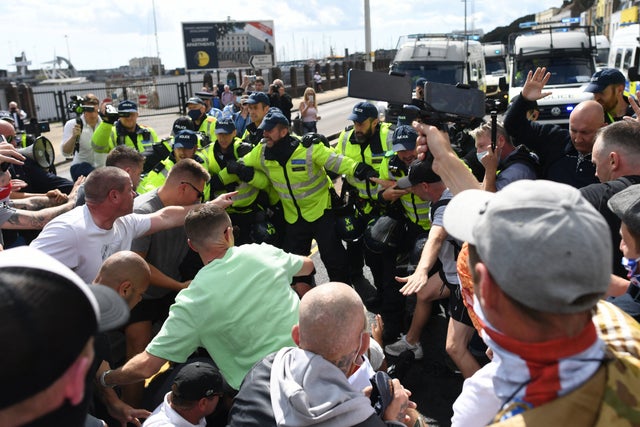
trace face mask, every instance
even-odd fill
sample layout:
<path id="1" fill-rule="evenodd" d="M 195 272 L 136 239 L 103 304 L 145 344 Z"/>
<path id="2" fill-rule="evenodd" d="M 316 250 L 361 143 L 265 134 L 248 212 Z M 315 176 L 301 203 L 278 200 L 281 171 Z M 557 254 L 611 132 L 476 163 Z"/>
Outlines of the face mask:
<path id="1" fill-rule="evenodd" d="M 481 161 L 485 156 L 489 154 L 489 152 L 488 151 L 484 151 L 482 152 L 477 152 L 476 154 L 478 161 Z"/>
<path id="2" fill-rule="evenodd" d="M 187 114 L 191 119 L 195 121 L 196 120 L 200 118 L 201 114 L 200 110 L 189 110 Z"/>
<path id="3" fill-rule="evenodd" d="M 623 266 L 627 271 L 627 278 L 631 278 L 636 275 L 637 275 L 636 272 L 638 264 L 640 260 L 640 258 L 633 259 L 629 259 L 625 257 L 622 257 L 621 263 Z"/>
<path id="4" fill-rule="evenodd" d="M 7 186 L 1 187 L 0 188 L 0 201 L 9 198 L 11 192 L 12 186 L 10 181 Z"/>
<path id="5" fill-rule="evenodd" d="M 241 96 L 236 96 L 235 102 L 239 104 L 240 104 L 241 100 Z"/>

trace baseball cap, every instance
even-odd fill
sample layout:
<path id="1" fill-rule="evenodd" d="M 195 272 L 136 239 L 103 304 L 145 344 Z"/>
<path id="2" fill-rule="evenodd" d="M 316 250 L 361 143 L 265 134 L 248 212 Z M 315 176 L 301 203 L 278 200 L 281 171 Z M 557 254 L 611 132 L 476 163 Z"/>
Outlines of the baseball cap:
<path id="1" fill-rule="evenodd" d="M 407 175 L 396 182 L 396 188 L 401 189 L 406 189 L 423 182 L 429 183 L 433 183 L 441 181 L 441 177 L 432 170 L 432 156 L 426 156 L 425 160 L 415 160 L 410 166 Z"/>
<path id="2" fill-rule="evenodd" d="M 228 134 L 232 133 L 236 130 L 236 126 L 234 121 L 232 117 L 224 117 L 216 121 L 216 125 L 215 132 L 217 134 Z"/>
<path id="3" fill-rule="evenodd" d="M 419 78 L 416 82 L 416 87 L 419 87 L 417 86 L 424 88 L 425 83 L 427 83 L 427 79 L 425 78 Z"/>
<path id="4" fill-rule="evenodd" d="M 519 180 L 494 193 L 478 190 L 466 190 L 455 196 L 448 205 L 444 215 L 444 226 L 449 234 L 476 247 L 479 256 L 502 291 L 523 305 L 542 312 L 561 313 L 574 313 L 592 309 L 608 288 L 611 271 L 611 242 L 609 226 L 600 213 L 582 197 L 580 191 L 568 185 L 544 180 Z"/>
<path id="5" fill-rule="evenodd" d="M 197 91 L 199 92 L 195 92 L 194 95 L 202 100 L 207 99 L 211 99 L 213 96 L 213 94 L 209 92 L 203 91 Z"/>
<path id="6" fill-rule="evenodd" d="M 221 375 L 217 368 L 210 364 L 205 362 L 193 362 L 182 367 L 176 376 L 173 383 L 172 392 L 175 396 L 188 401 L 197 401 L 205 397 L 209 397 L 215 394 L 223 392 L 224 383 Z"/>
<path id="7" fill-rule="evenodd" d="M 266 130 L 268 131 L 273 129 L 276 125 L 280 124 L 288 127 L 289 123 L 288 119 L 278 110 L 274 112 L 272 108 L 263 119 L 262 123 L 257 127 L 260 129 Z"/>
<path id="8" fill-rule="evenodd" d="M 369 118 L 378 118 L 378 111 L 375 105 L 368 102 L 358 102 L 353 108 L 352 113 L 348 116 L 347 120 L 351 120 L 359 123 L 363 122 Z"/>
<path id="9" fill-rule="evenodd" d="M 2 120 L 12 123 L 10 124 L 14 124 L 14 119 L 8 111 L 3 111 L 0 111 L 0 120 Z"/>
<path id="10" fill-rule="evenodd" d="M 267 94 L 266 94 L 262 92 L 254 92 L 249 95 L 249 97 L 246 102 L 248 104 L 253 104 L 262 103 L 268 106 L 270 106 L 270 100 Z"/>
<path id="11" fill-rule="evenodd" d="M 37 249 L 27 246 L 0 251 L 0 341 L 10 346 L 10 351 L 0 352 L 0 362 L 4 368 L 0 373 L 0 383 L 12 391 L 0 395 L 0 409 L 13 405 L 47 388 L 63 375 L 82 352 L 90 338 L 98 332 L 114 329 L 124 324 L 129 318 L 129 309 L 125 301 L 114 291 L 106 286 L 86 284 L 79 276 L 57 260 Z"/>
<path id="12" fill-rule="evenodd" d="M 607 202 L 608 206 L 634 234 L 640 235 L 640 184 L 636 184 L 628 187 L 612 196 Z"/>
<path id="13" fill-rule="evenodd" d="M 181 148 L 192 149 L 196 147 L 198 143 L 198 137 L 195 131 L 188 130 L 183 130 L 179 132 L 174 136 L 173 144 L 173 148 Z"/>
<path id="14" fill-rule="evenodd" d="M 614 68 L 605 68 L 601 70 L 594 73 L 589 84 L 584 91 L 586 92 L 599 93 L 604 91 L 606 87 L 612 84 L 625 84 L 626 80 L 624 75 L 618 70 Z"/>
<path id="15" fill-rule="evenodd" d="M 420 109 L 418 106 L 410 104 L 403 105 L 401 113 L 398 116 L 396 125 L 398 126 L 407 125 L 411 125 L 413 121 L 420 117 Z"/>
<path id="16" fill-rule="evenodd" d="M 121 113 L 128 113 L 137 112 L 138 110 L 137 104 L 135 102 L 128 100 L 122 100 L 118 105 L 118 112 Z"/>
<path id="17" fill-rule="evenodd" d="M 172 126 L 172 136 L 183 130 L 195 131 L 195 125 L 192 119 L 188 116 L 184 116 L 176 119 Z"/>
<path id="18" fill-rule="evenodd" d="M 193 97 L 189 98 L 185 105 L 197 105 L 206 106 L 205 102 L 200 98 L 198 97 Z"/>
<path id="19" fill-rule="evenodd" d="M 396 152 L 400 151 L 409 150 L 415 150 L 416 146 L 416 142 L 418 135 L 416 131 L 411 127 L 406 125 L 402 125 L 397 127 L 393 133 L 392 140 L 393 141 L 392 150 Z"/>

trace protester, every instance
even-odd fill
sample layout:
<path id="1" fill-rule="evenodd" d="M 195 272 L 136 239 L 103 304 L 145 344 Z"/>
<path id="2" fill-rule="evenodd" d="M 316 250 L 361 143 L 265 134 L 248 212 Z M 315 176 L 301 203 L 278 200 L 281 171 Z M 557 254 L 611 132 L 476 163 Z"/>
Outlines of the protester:
<path id="1" fill-rule="evenodd" d="M 82 426 L 87 414 L 87 402 L 83 400 L 88 369 L 94 357 L 93 340 L 96 333 L 118 327 L 128 320 L 128 308 L 125 302 L 112 290 L 102 286 L 89 286 L 68 268 L 51 257 L 36 249 L 24 246 L 0 252 L 0 341 L 5 344 L 5 351 L 1 351 L 0 362 L 3 367 L 0 374 L 0 383 L 10 391 L 0 393 L 0 426 Z"/>
<path id="2" fill-rule="evenodd" d="M 368 350 L 370 338 L 363 304 L 357 293 L 346 284 L 333 282 L 321 285 L 311 290 L 302 298 L 298 323 L 293 327 L 291 334 L 298 347 L 286 347 L 260 360 L 246 376 L 230 410 L 228 427 L 278 425 L 305 426 L 311 425 L 334 426 L 378 426 L 399 425 L 408 420 L 406 413 L 409 408 L 415 408 L 415 403 L 408 401 L 411 393 L 402 386 L 399 380 L 392 379 L 390 403 L 379 416 L 375 413 L 370 400 L 359 390 L 355 390 L 346 379 L 353 364 Z"/>
<path id="3" fill-rule="evenodd" d="M 141 381 L 155 374 L 166 361 L 183 362 L 199 347 L 204 347 L 216 363 L 230 387 L 237 389 L 249 369 L 262 357 L 292 343 L 290 332 L 297 319 L 299 299 L 289 285 L 295 276 L 311 274 L 315 269 L 310 258 L 289 254 L 267 244 L 234 246 L 234 241 L 231 221 L 223 208 L 212 204 L 206 204 L 186 215 L 185 226 L 189 244 L 200 256 L 205 265 L 186 289 L 179 293 L 161 330 L 143 352 L 132 358 L 121 368 L 108 373 L 103 377 L 107 384 L 125 384 Z"/>

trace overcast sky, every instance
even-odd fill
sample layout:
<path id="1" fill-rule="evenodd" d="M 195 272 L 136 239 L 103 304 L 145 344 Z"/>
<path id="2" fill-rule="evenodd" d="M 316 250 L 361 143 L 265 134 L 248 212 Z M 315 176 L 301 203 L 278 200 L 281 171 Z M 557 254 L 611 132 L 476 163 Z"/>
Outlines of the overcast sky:
<path id="1" fill-rule="evenodd" d="M 5 3 L 2 14 L 4 47 L 0 49 L 0 67 L 14 72 L 13 58 L 23 51 L 32 63 L 31 68 L 41 68 L 43 62 L 52 60 L 56 56 L 68 57 L 78 70 L 112 68 L 124 65 L 133 57 L 157 56 L 158 50 L 163 63 L 167 69 L 185 66 L 181 27 L 182 22 L 215 22 L 230 19 L 240 21 L 273 20 L 275 28 L 275 49 L 278 60 L 288 60 L 327 56 L 332 46 L 336 55 L 343 55 L 345 48 L 351 53 L 364 50 L 364 0 L 247 0 L 243 1 L 213 0 L 155 0 L 155 20 L 157 24 L 157 37 L 155 36 L 153 0 L 119 0 L 97 1 L 57 0 L 53 2 L 38 0 L 19 0 Z M 407 34 L 445 32 L 464 29 L 465 2 L 460 0 L 370 0 L 370 8 L 373 49 L 394 48 L 399 36 Z M 467 27 L 490 31 L 497 26 L 507 25 L 518 17 L 562 5 L 562 0 L 467 0 Z"/>

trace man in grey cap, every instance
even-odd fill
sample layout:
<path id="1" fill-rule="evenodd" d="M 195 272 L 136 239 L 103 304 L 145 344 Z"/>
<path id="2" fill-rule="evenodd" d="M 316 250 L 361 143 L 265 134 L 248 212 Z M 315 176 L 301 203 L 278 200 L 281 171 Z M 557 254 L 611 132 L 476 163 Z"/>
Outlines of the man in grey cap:
<path id="1" fill-rule="evenodd" d="M 612 299 L 612 303 L 620 308 L 640 322 L 640 270 L 637 265 L 640 260 L 640 183 L 629 187 L 611 197 L 607 203 L 612 212 L 616 214 L 622 222 L 620 229 L 621 241 L 620 246 L 623 256 L 621 263 L 628 272 L 627 276 L 630 281 L 627 289 L 624 294 Z"/>
<path id="2" fill-rule="evenodd" d="M 469 244 L 469 266 L 474 282 L 474 310 L 482 322 L 484 338 L 494 355 L 493 391 L 503 405 L 492 420 L 499 425 L 503 422 L 544 425 L 566 419 L 573 425 L 622 425 L 623 420 L 630 421 L 628 413 L 637 411 L 640 402 L 624 400 L 626 391 L 640 388 L 640 361 L 630 356 L 608 352 L 592 320 L 594 308 L 608 288 L 610 270 L 609 255 L 611 250 L 607 223 L 576 189 L 554 182 L 521 180 L 496 193 L 473 190 L 464 191 L 453 198 L 444 214 L 444 225 L 449 234 Z M 603 424 L 595 423 L 605 412 L 608 420 Z M 584 405 L 587 395 L 593 401 Z"/>
<path id="3" fill-rule="evenodd" d="M 205 417 L 213 413 L 217 406 L 223 393 L 223 378 L 217 368 L 206 362 L 192 362 L 182 367 L 174 379 L 171 391 L 166 394 L 163 403 L 158 406 L 149 418 L 145 421 L 144 426 L 184 426 L 191 425 L 202 426 L 206 425 Z"/>
<path id="4" fill-rule="evenodd" d="M 604 119 L 607 124 L 621 120 L 623 116 L 633 116 L 634 112 L 629 102 L 628 97 L 624 95 L 626 79 L 623 73 L 614 68 L 605 68 L 594 73 L 589 84 L 584 91 L 593 93 L 595 101 L 602 105 L 605 114 Z"/>

